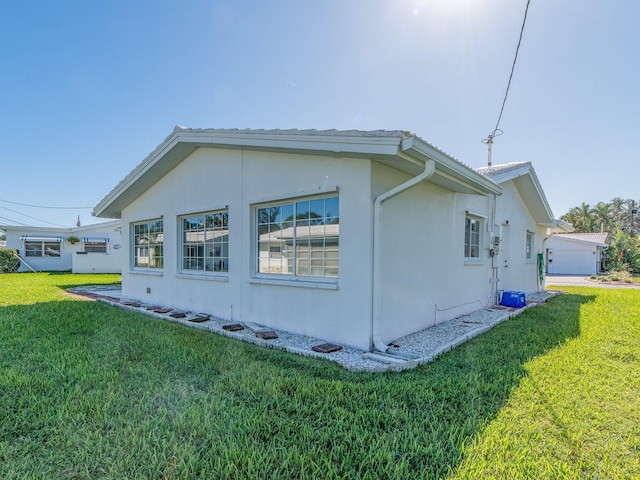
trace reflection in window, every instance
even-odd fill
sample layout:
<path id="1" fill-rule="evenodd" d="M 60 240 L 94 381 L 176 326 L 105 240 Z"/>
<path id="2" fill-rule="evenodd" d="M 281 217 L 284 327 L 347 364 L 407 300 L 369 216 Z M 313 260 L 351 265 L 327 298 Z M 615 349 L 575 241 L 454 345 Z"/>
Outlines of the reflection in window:
<path id="1" fill-rule="evenodd" d="M 465 258 L 471 258 L 475 259 L 480 257 L 480 242 L 481 220 L 478 218 L 466 216 L 465 221 L 465 237 L 464 254 Z"/>
<path id="2" fill-rule="evenodd" d="M 132 241 L 133 251 L 133 266 L 139 268 L 158 269 L 163 268 L 163 220 L 153 220 L 148 222 L 141 222 L 132 224 L 133 242 Z"/>
<path id="3" fill-rule="evenodd" d="M 60 242 L 34 241 L 25 241 L 25 257 L 60 257 L 61 251 Z"/>
<path id="4" fill-rule="evenodd" d="M 182 239 L 182 271 L 208 272 L 228 272 L 229 265 L 228 246 L 228 211 L 219 211 L 181 217 Z"/>
<path id="5" fill-rule="evenodd" d="M 534 235 L 531 231 L 527 231 L 526 236 L 526 260 L 532 260 L 533 258 L 533 243 Z"/>
<path id="6" fill-rule="evenodd" d="M 84 251 L 87 253 L 107 253 L 107 244 L 106 240 L 104 241 L 84 241 Z"/>
<path id="7" fill-rule="evenodd" d="M 257 272 L 262 273 L 280 274 L 309 277 L 338 277 L 339 239 L 339 196 L 304 199 L 294 202 L 275 204 L 257 208 Z"/>

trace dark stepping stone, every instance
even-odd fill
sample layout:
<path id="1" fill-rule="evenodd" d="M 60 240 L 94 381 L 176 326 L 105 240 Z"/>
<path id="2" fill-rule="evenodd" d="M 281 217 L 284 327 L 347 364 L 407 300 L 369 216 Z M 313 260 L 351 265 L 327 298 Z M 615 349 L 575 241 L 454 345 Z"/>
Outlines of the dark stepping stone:
<path id="1" fill-rule="evenodd" d="M 162 308 L 162 307 L 155 305 L 151 305 L 149 306 L 145 306 L 146 310 L 154 310 Z"/>
<path id="2" fill-rule="evenodd" d="M 141 304 L 138 302 L 129 301 L 126 301 L 122 302 L 123 305 L 135 307 L 140 307 Z"/>
<path id="3" fill-rule="evenodd" d="M 222 328 L 227 331 L 237 331 L 244 330 L 244 328 L 241 324 L 237 323 L 233 323 L 235 324 L 228 324 L 223 326 Z"/>
<path id="4" fill-rule="evenodd" d="M 329 343 L 325 343 L 317 345 L 316 345 L 311 348 L 313 351 L 323 353 L 330 353 L 342 350 L 343 347 L 341 346 Z"/>
<path id="5" fill-rule="evenodd" d="M 152 310 L 156 313 L 165 314 L 170 312 L 174 309 L 168 308 L 158 308 L 154 310 Z"/>
<path id="6" fill-rule="evenodd" d="M 266 330 L 268 331 L 260 331 L 255 333 L 256 337 L 267 340 L 273 339 L 277 339 L 278 335 L 273 331 L 272 331 Z"/>
<path id="7" fill-rule="evenodd" d="M 176 318 L 184 318 L 186 317 L 186 313 L 182 312 L 174 312 L 170 314 L 171 317 Z"/>
<path id="8" fill-rule="evenodd" d="M 191 322 L 198 323 L 204 322 L 210 320 L 210 316 L 208 315 L 199 315 L 195 317 L 188 320 Z"/>

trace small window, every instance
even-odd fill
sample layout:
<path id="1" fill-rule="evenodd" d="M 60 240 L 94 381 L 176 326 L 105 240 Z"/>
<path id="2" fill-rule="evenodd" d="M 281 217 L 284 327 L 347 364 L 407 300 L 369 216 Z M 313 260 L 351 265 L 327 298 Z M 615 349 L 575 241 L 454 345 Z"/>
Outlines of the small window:
<path id="1" fill-rule="evenodd" d="M 181 231 L 181 271 L 189 273 L 193 272 L 206 273 L 229 272 L 229 238 L 228 211 L 214 211 L 197 214 L 193 214 L 180 217 Z"/>
<path id="2" fill-rule="evenodd" d="M 530 231 L 527 231 L 526 236 L 526 260 L 528 261 L 532 261 L 533 259 L 533 253 L 534 237 L 534 233 Z"/>
<path id="3" fill-rule="evenodd" d="M 481 234 L 482 220 L 479 218 L 467 215 L 465 218 L 465 232 L 464 255 L 465 259 L 474 260 L 479 260 L 480 258 Z"/>
<path id="4" fill-rule="evenodd" d="M 159 219 L 143 222 L 136 222 L 131 225 L 132 243 L 132 253 L 133 267 L 141 269 L 159 269 L 163 268 L 163 221 Z"/>
<path id="5" fill-rule="evenodd" d="M 294 277 L 337 278 L 339 269 L 339 196 L 334 196 L 303 198 L 260 206 L 256 210 L 256 271 L 260 274 L 284 275 Z"/>
<path id="6" fill-rule="evenodd" d="M 107 253 L 107 241 L 105 240 L 99 241 L 101 240 L 86 240 L 83 242 L 84 246 L 84 251 L 87 253 Z"/>

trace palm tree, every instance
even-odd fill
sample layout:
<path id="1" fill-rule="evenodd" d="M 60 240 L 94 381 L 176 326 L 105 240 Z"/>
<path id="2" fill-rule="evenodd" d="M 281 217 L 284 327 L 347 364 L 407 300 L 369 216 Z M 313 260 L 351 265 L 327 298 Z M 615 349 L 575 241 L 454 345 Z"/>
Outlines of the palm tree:
<path id="1" fill-rule="evenodd" d="M 593 232 L 594 221 L 594 217 L 592 214 L 592 210 L 589 204 L 583 203 L 579 206 L 573 207 L 567 214 L 561 217 L 562 220 L 572 224 L 576 232 L 583 233 L 588 233 Z"/>
<path id="2" fill-rule="evenodd" d="M 611 205 L 603 202 L 600 202 L 594 206 L 591 211 L 595 226 L 596 227 L 600 227 L 600 231 L 612 233 L 611 210 Z"/>

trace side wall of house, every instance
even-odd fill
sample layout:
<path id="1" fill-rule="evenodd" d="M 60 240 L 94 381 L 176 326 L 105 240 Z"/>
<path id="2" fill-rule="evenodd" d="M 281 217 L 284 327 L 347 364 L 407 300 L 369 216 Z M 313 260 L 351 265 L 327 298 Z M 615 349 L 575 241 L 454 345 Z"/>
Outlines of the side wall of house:
<path id="1" fill-rule="evenodd" d="M 20 257 L 37 271 L 64 271 L 71 270 L 75 273 L 119 273 L 121 269 L 120 253 L 121 241 L 120 231 L 115 229 L 113 223 L 105 221 L 105 224 L 98 224 L 66 229 L 48 229 L 40 227 L 28 227 L 23 230 L 16 229 L 7 231 L 7 237 L 6 248 L 18 250 Z M 60 238 L 60 257 L 25 257 L 25 243 L 20 239 L 24 236 Z M 109 238 L 106 254 L 94 254 L 82 255 L 82 269 L 75 269 L 75 260 L 78 252 L 83 251 L 82 237 Z M 69 236 L 77 236 L 81 241 L 73 244 L 68 241 Z M 22 262 L 19 271 L 24 272 L 32 271 Z M 107 255 L 110 258 L 99 258 Z"/>
<path id="2" fill-rule="evenodd" d="M 205 312 L 230 321 L 247 321 L 368 349 L 371 305 L 371 251 L 370 160 L 336 158 L 228 149 L 199 148 L 122 212 L 123 250 L 128 256 L 123 269 L 123 294 L 128 297 L 196 312 Z M 333 283 L 270 279 L 256 274 L 257 244 L 255 222 L 257 205 L 325 193 L 339 196 L 340 231 L 339 236 L 339 278 Z M 228 242 L 229 264 L 228 273 L 212 275 L 191 275 L 180 272 L 180 215 L 227 209 L 229 229 Z M 131 223 L 162 218 L 164 225 L 164 267 L 155 271 L 142 271 L 132 268 L 131 249 Z"/>
<path id="3" fill-rule="evenodd" d="M 496 261 L 498 267 L 498 291 L 519 291 L 527 294 L 537 292 L 541 287 L 538 280 L 538 269 L 537 256 L 543 252 L 547 228 L 538 225 L 532 216 L 512 180 L 502 184 L 503 194 L 497 198 L 496 217 L 494 230 L 500 237 L 500 245 Z M 531 258 L 527 258 L 527 231 L 533 235 Z"/>
<path id="4" fill-rule="evenodd" d="M 62 271 L 71 270 L 71 256 L 77 249 L 76 245 L 71 244 L 65 240 L 69 233 L 61 230 L 41 230 L 37 231 L 29 230 L 6 231 L 6 248 L 17 250 L 21 258 L 37 271 Z M 63 241 L 60 244 L 60 257 L 25 257 L 25 244 L 21 239 L 22 236 L 47 237 L 62 237 Z M 33 271 L 21 262 L 18 272 L 28 272 Z"/>
<path id="5" fill-rule="evenodd" d="M 455 193 L 430 183 L 424 182 L 385 202 L 383 207 L 382 224 L 382 276 L 381 340 L 388 343 L 403 336 L 484 307 L 491 302 L 491 264 L 484 247 L 477 262 L 465 262 L 464 253 L 465 211 L 470 210 L 485 217 L 489 216 L 490 199 L 484 196 Z M 377 164 L 374 168 L 373 197 L 411 178 L 393 169 Z"/>

